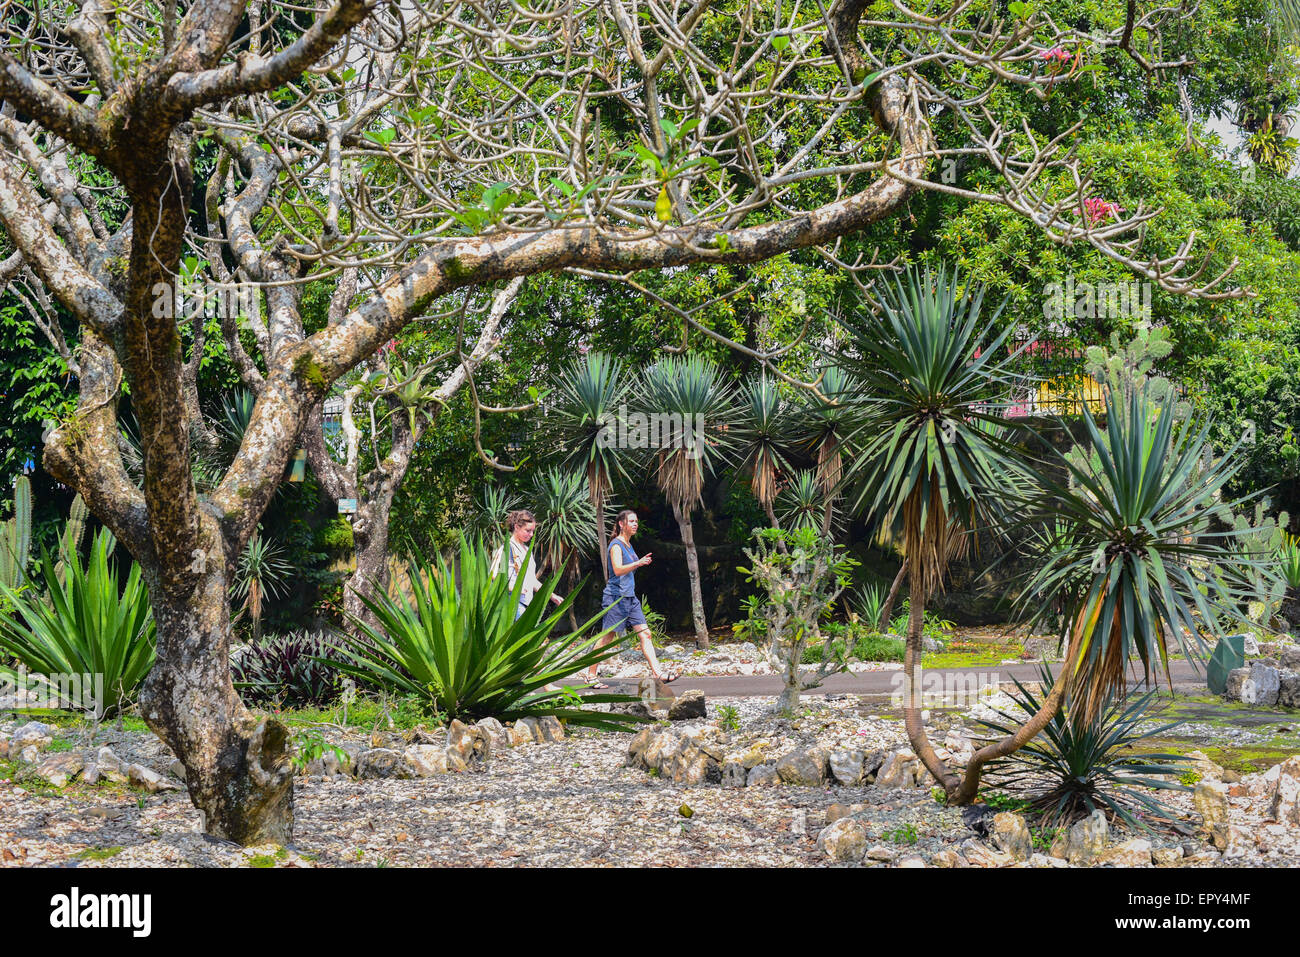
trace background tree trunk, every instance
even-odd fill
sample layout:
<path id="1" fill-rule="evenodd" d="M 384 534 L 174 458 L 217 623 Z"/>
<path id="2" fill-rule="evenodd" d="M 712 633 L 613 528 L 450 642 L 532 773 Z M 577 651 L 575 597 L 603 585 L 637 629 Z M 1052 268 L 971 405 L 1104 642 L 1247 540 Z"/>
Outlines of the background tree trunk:
<path id="1" fill-rule="evenodd" d="M 908 562 L 905 558 L 892 582 L 881 611 L 881 623 L 883 630 L 887 633 L 889 628 L 893 607 L 908 567 Z"/>
<path id="2" fill-rule="evenodd" d="M 679 525 L 685 550 L 691 591 L 693 619 L 697 648 L 706 650 L 709 646 L 709 638 L 703 605 L 698 559 L 695 544 L 692 524 L 687 513 L 674 506 L 674 513 Z"/>
<path id="3" fill-rule="evenodd" d="M 922 694 L 922 645 L 924 605 L 925 598 L 921 570 L 918 562 L 912 569 L 910 576 L 910 603 L 904 667 L 904 694 L 903 709 L 905 729 L 914 752 L 947 793 L 952 793 L 960 786 L 960 781 L 937 756 L 925 731 L 921 714 Z"/>

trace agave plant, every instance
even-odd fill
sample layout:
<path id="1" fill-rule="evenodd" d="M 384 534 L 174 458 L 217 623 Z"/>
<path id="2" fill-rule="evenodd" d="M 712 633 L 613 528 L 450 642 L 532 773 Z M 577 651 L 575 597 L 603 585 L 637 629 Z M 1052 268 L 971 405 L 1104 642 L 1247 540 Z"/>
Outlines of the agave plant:
<path id="1" fill-rule="evenodd" d="M 553 714 L 572 723 L 616 730 L 640 720 L 631 715 L 591 710 L 574 703 L 571 692 L 546 688 L 624 650 L 621 640 L 599 648 L 598 615 L 571 633 L 551 637 L 575 598 L 571 593 L 553 611 L 550 599 L 560 576 L 551 575 L 519 616 L 515 617 L 524 579 L 520 575 L 512 589 L 505 576 L 491 575 L 488 552 L 482 545 L 461 541 L 457 576 L 439 557 L 434 565 L 419 561 L 411 576 L 413 598 L 378 595 L 364 601 L 374 617 L 374 625 L 353 618 L 356 636 L 343 636 L 345 647 L 329 660 L 340 671 L 389 690 L 422 699 L 450 718 L 473 719 L 492 716 L 504 721 Z M 586 704 L 634 701 L 626 695 L 596 694 L 581 699 Z"/>
<path id="2" fill-rule="evenodd" d="M 736 433 L 737 457 L 741 470 L 749 475 L 751 488 L 755 498 L 764 509 L 772 528 L 779 527 L 773 506 L 778 492 L 779 479 L 792 471 L 788 458 L 794 439 L 795 416 L 774 383 L 764 375 L 746 385 L 741 392 Z"/>
<path id="3" fill-rule="evenodd" d="M 1040 822 L 1047 827 L 1068 826 L 1100 809 L 1111 819 L 1119 819 L 1131 827 L 1147 829 L 1151 823 L 1171 823 L 1176 815 L 1147 790 L 1189 790 L 1176 780 L 1191 759 L 1179 754 L 1135 752 L 1134 748 L 1142 741 L 1163 734 L 1182 722 L 1151 726 L 1159 716 L 1155 690 L 1129 700 L 1109 699 L 1089 720 L 1073 720 L 1067 709 L 1057 711 L 1040 735 L 1022 749 L 987 766 L 986 785 L 1028 799 L 1029 809 L 1041 814 Z M 1010 695 L 1024 714 L 1036 714 L 1043 706 L 1039 697 L 1016 679 L 1018 693 Z M 1005 721 L 979 721 L 998 738 L 1014 735 L 1022 717 L 999 711 Z M 1051 688 L 1056 682 L 1049 667 L 1041 667 L 1042 687 Z"/>
<path id="4" fill-rule="evenodd" d="M 706 649 L 709 643 L 691 515 L 695 507 L 701 502 L 705 478 L 725 460 L 736 443 L 730 428 L 734 418 L 733 389 L 723 381 L 716 363 L 699 355 L 662 358 L 645 372 L 641 390 L 640 402 L 658 424 L 653 468 L 657 485 L 669 503 L 680 528 L 687 559 L 697 646 Z"/>
<path id="5" fill-rule="evenodd" d="M 1300 537 L 1284 533 L 1283 542 L 1278 548 L 1276 555 L 1279 573 L 1290 589 L 1300 589 Z"/>
<path id="6" fill-rule="evenodd" d="M 607 566 L 607 548 L 604 509 L 616 479 L 627 480 L 632 452 L 615 440 L 619 416 L 624 412 L 632 394 L 632 386 L 625 378 L 621 360 L 604 353 L 593 352 L 575 360 L 563 370 L 556 380 L 551 395 L 552 405 L 545 421 L 549 435 L 563 454 L 563 465 L 585 475 L 601 553 L 602 570 Z"/>
<path id="7" fill-rule="evenodd" d="M 1010 331 L 993 331 L 999 310 L 985 314 L 982 289 L 972 285 L 960 290 L 957 274 L 927 270 L 920 276 L 915 271 L 885 287 L 879 314 L 850 317 L 843 322 L 851 336 L 851 352 L 839 360 L 865 387 L 855 402 L 862 416 L 860 451 L 852 466 L 852 508 L 878 524 L 888 524 L 907 558 L 910 597 L 905 672 L 914 676 L 920 667 L 926 598 L 940 588 L 949 562 L 963 551 L 978 520 L 995 518 L 1011 492 L 1024 485 L 1024 472 L 997 412 L 1021 383 L 1003 347 Z M 936 756 L 923 729 L 919 707 L 904 707 L 905 725 L 915 751 L 953 799 L 961 782 Z"/>
<path id="8" fill-rule="evenodd" d="M 14 610 L 0 616 L 0 649 L 17 660 L 31 675 L 102 676 L 102 693 L 93 693 L 95 717 L 113 716 L 132 703 L 155 658 L 155 625 L 140 567 L 133 562 L 123 587 L 109 556 L 114 537 L 103 529 L 93 539 L 85 565 L 76 553 L 69 555 L 60 579 L 53 556 L 43 552 L 38 575 L 20 592 L 0 583 L 0 593 Z"/>

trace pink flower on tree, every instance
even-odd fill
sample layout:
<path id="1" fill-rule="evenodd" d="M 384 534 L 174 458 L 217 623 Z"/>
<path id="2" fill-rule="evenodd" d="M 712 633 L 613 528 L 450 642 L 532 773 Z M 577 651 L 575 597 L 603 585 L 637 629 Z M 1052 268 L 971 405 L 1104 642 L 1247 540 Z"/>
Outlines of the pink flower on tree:
<path id="1" fill-rule="evenodd" d="M 1040 59 L 1047 61 L 1049 65 L 1054 71 L 1059 69 L 1072 59 L 1071 54 L 1061 47 L 1057 46 L 1049 50 L 1046 50 L 1040 53 Z"/>
<path id="2" fill-rule="evenodd" d="M 1089 225 L 1094 225 L 1109 220 L 1124 210 L 1116 203 L 1107 201 L 1099 197 L 1092 197 L 1085 200 L 1083 205 Z"/>
<path id="3" fill-rule="evenodd" d="M 380 347 L 378 351 L 381 355 L 396 352 L 399 344 L 395 338 L 388 341 Z"/>

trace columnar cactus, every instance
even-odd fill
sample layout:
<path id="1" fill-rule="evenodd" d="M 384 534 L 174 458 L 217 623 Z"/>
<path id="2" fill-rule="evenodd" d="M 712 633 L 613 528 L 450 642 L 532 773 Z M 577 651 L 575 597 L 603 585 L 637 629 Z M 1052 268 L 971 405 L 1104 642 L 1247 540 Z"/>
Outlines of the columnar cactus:
<path id="1" fill-rule="evenodd" d="M 15 589 L 22 583 L 30 555 L 32 518 L 32 496 L 30 480 L 25 476 L 19 476 L 14 483 L 14 515 L 1 526 L 3 533 L 0 537 L 0 583 Z"/>

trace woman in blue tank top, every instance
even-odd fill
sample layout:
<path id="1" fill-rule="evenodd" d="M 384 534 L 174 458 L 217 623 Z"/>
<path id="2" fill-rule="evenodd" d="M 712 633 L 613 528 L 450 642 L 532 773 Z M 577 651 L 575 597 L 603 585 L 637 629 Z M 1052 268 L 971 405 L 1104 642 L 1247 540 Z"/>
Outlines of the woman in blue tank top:
<path id="1" fill-rule="evenodd" d="M 618 512 L 608 553 L 609 576 L 602 597 L 602 606 L 606 609 L 602 624 L 606 633 L 598 640 L 601 648 L 610 642 L 609 632 L 623 635 L 630 627 L 636 634 L 653 678 L 663 682 L 674 681 L 680 675 L 660 668 L 654 650 L 644 612 L 635 591 L 635 570 L 651 563 L 651 553 L 639 558 L 629 542 L 638 529 L 638 518 L 631 509 Z M 598 678 L 598 666 L 593 665 L 588 676 L 593 687 L 599 689 L 607 688 Z"/>

